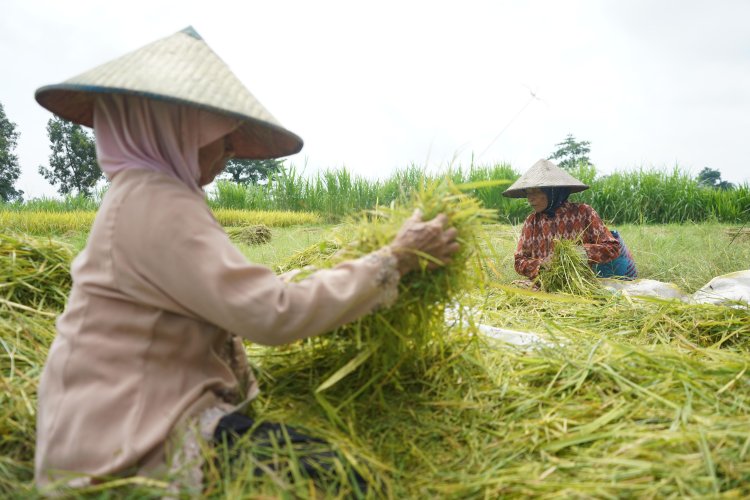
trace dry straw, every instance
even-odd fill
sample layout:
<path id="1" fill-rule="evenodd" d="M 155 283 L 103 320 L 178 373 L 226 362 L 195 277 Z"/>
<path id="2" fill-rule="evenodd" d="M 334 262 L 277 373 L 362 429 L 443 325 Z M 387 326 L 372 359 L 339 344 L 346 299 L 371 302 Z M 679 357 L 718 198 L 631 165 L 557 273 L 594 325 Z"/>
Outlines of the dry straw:
<path id="1" fill-rule="evenodd" d="M 252 225 L 240 227 L 234 227 L 226 228 L 226 232 L 233 241 L 249 245 L 261 245 L 271 241 L 272 235 L 270 228 L 264 224 L 258 224 L 256 225 Z"/>
<path id="2" fill-rule="evenodd" d="M 73 250 L 66 244 L 47 238 L 36 238 L 22 235 L 0 234 L 0 296 L 3 304 L 20 309 L 28 308 L 37 309 L 63 309 L 71 284 L 69 268 Z"/>
<path id="3" fill-rule="evenodd" d="M 222 449 L 209 451 L 204 494 L 207 498 L 248 497 L 359 497 L 351 470 L 358 470 L 367 480 L 371 498 L 494 498 L 498 497 L 585 498 L 749 497 L 750 493 L 750 310 L 613 296 L 606 298 L 525 291 L 484 282 L 477 270 L 484 212 L 449 184 L 425 188 L 413 202 L 430 216 L 444 209 L 459 229 L 463 250 L 453 264 L 435 273 L 416 273 L 404 280 L 398 303 L 333 333 L 281 349 L 251 347 L 263 392 L 252 408 L 255 417 L 298 426 L 331 442 L 335 454 L 322 482 L 315 486 L 301 473 L 305 450 L 278 448 L 272 460 L 291 474 L 273 472 L 257 477 L 252 471 L 266 464 L 258 444 L 242 440 L 245 452 L 233 462 Z M 32 486 L 36 386 L 54 331 L 53 319 L 27 305 L 25 309 L 0 308 L 0 497 L 36 496 Z M 302 260 L 326 268 L 348 257 L 358 257 L 390 240 L 412 206 L 372 212 L 354 224 L 357 245 L 323 243 Z M 442 315 L 447 304 L 461 302 L 465 321 L 530 330 L 543 334 L 550 344 L 524 350 L 474 335 L 472 328 L 447 328 Z M 87 493 L 103 497 L 150 497 L 166 495 L 165 484 L 145 478 L 126 478 L 98 484 Z M 41 273 L 40 290 L 63 288 L 57 273 Z M 33 299 L 28 304 L 53 304 L 51 297 Z"/>

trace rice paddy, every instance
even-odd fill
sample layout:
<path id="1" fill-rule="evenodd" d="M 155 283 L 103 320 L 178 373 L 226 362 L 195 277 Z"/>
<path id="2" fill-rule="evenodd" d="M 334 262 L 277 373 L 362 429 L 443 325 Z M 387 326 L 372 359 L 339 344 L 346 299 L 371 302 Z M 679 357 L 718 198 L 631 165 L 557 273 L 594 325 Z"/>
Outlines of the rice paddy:
<path id="1" fill-rule="evenodd" d="M 224 226 L 267 224 L 273 237 L 264 244 L 236 243 L 247 254 L 281 272 L 305 266 L 329 267 L 346 258 L 358 257 L 388 241 L 415 204 L 428 216 L 446 210 L 461 234 L 462 252 L 449 267 L 432 274 L 415 273 L 402 283 L 397 304 L 326 335 L 280 348 L 247 347 L 263 391 L 248 410 L 255 419 L 286 423 L 329 441 L 336 455 L 324 479 L 315 485 L 299 470 L 304 450 L 276 449 L 279 472 L 258 476 L 252 473 L 262 452 L 256 443 L 240 442 L 248 452 L 232 462 L 221 448 L 204 452 L 210 457 L 203 496 L 210 498 L 268 497 L 485 498 L 507 497 L 578 498 L 748 497 L 750 490 L 750 317 L 749 309 L 604 295 L 533 292 L 513 287 L 512 254 L 518 227 L 487 224 L 488 213 L 449 184 L 425 187 L 407 205 L 375 209 L 331 229 L 313 233 L 308 245 L 295 225 L 226 216 Z M 74 252 L 67 243 L 70 229 L 48 232 L 58 237 L 7 236 L 2 239 L 3 301 L 0 314 L 0 497 L 38 497 L 32 483 L 36 385 L 54 330 L 54 316 L 62 309 L 70 282 L 64 271 Z M 716 275 L 749 268 L 750 240 L 734 236 L 740 226 L 637 226 L 619 227 L 645 277 L 676 282 L 690 293 Z M 167 484 L 154 480 L 118 479 L 75 494 L 90 498 L 161 497 Z M 478 333 L 478 324 L 536 333 L 546 342 L 523 347 L 503 343 Z M 367 480 L 367 492 L 355 486 L 353 470 Z M 445 309 L 450 309 L 458 320 L 445 322 Z M 270 249 L 290 239 L 299 245 Z"/>
<path id="2" fill-rule="evenodd" d="M 88 232 L 96 215 L 95 211 L 76 211 L 63 212 L 28 210 L 0 210 L 0 229 L 4 232 L 12 232 L 39 235 L 62 235 Z M 257 225 L 263 225 L 271 227 L 286 227 L 304 224 L 318 224 L 323 220 L 316 214 L 308 212 L 276 211 L 250 211 L 218 208 L 213 211 L 215 219 L 223 226 L 234 227 Z"/>

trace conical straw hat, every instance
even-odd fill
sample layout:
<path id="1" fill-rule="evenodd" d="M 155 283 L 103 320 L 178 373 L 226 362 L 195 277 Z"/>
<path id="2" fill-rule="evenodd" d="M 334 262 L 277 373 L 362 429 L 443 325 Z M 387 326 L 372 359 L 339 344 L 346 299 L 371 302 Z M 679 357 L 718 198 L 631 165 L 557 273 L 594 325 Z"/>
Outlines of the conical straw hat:
<path id="1" fill-rule="evenodd" d="M 579 192 L 587 189 L 590 187 L 582 183 L 560 168 L 554 163 L 548 160 L 541 159 L 534 164 L 531 168 L 511 185 L 507 190 L 503 192 L 503 196 L 514 198 L 521 198 L 526 197 L 526 189 L 534 188 L 565 187 L 569 188 L 572 193 Z"/>
<path id="2" fill-rule="evenodd" d="M 240 120 L 240 126 L 231 136 L 236 157 L 262 159 L 291 155 L 301 150 L 303 143 L 300 137 L 284 128 L 246 88 L 191 26 L 171 36 L 159 40 L 59 84 L 42 87 L 36 91 L 35 97 L 38 103 L 50 111 L 63 118 L 92 128 L 95 95 L 109 93 L 134 95 L 196 107 Z"/>

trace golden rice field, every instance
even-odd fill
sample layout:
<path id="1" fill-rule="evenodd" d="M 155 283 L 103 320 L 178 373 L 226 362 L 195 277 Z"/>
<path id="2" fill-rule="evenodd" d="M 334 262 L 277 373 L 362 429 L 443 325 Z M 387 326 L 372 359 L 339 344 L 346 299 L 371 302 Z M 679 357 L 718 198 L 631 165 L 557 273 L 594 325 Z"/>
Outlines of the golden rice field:
<path id="1" fill-rule="evenodd" d="M 519 226 L 497 224 L 471 200 L 444 186 L 423 192 L 410 204 L 448 212 L 462 237 L 463 251 L 448 268 L 433 274 L 415 274 L 403 282 L 396 305 L 320 337 L 278 348 L 246 345 L 263 390 L 247 411 L 258 420 L 284 422 L 326 439 L 336 453 L 329 471 L 315 485 L 300 469 L 307 449 L 263 449 L 244 439 L 240 458 L 231 462 L 221 450 L 207 450 L 205 498 L 745 498 L 750 496 L 750 315 L 749 309 L 634 299 L 617 295 L 536 293 L 509 286 L 513 278 L 512 257 Z M 0 270 L 4 279 L 0 323 L 0 497 L 38 498 L 32 482 L 36 383 L 54 332 L 54 319 L 70 286 L 65 267 L 84 241 L 88 225 L 49 217 L 2 213 L 0 219 L 4 232 Z M 650 226 L 626 225 L 618 227 L 634 254 L 642 276 L 675 283 L 690 293 L 716 275 L 750 268 L 750 243 L 738 226 L 710 224 Z M 356 257 L 390 239 L 412 205 L 330 227 L 315 221 L 244 213 L 216 214 L 224 226 L 266 225 L 270 241 L 236 244 L 253 261 L 280 269 L 304 263 L 326 268 L 347 257 Z M 161 480 L 115 478 L 74 494 L 88 498 L 161 498 L 168 484 Z M 528 346 L 509 345 L 480 333 L 479 324 L 532 332 L 545 341 Z M 263 453 L 275 456 L 277 471 L 257 477 L 252 473 Z M 357 487 L 352 470 L 367 480 L 366 492 Z"/>
<path id="2" fill-rule="evenodd" d="M 0 210 L 0 227 L 3 231 L 45 235 L 47 234 L 64 235 L 68 233 L 76 233 L 87 232 L 93 223 L 96 212 L 90 211 L 48 212 L 44 211 L 14 211 Z M 212 210 L 216 219 L 222 226 L 241 226 L 263 224 L 272 227 L 284 227 L 305 224 L 317 224 L 322 221 L 319 215 L 309 212 L 275 211 L 250 211 L 219 208 Z"/>

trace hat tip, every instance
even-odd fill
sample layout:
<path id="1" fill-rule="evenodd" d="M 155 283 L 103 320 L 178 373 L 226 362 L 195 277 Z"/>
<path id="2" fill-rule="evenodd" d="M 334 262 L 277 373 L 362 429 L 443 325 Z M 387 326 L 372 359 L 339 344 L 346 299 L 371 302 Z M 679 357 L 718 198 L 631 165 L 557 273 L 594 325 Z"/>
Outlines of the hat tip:
<path id="1" fill-rule="evenodd" d="M 180 31 L 180 32 L 188 35 L 196 39 L 201 40 L 202 40 L 202 38 L 196 30 L 191 26 L 187 26 L 187 27 Z"/>

